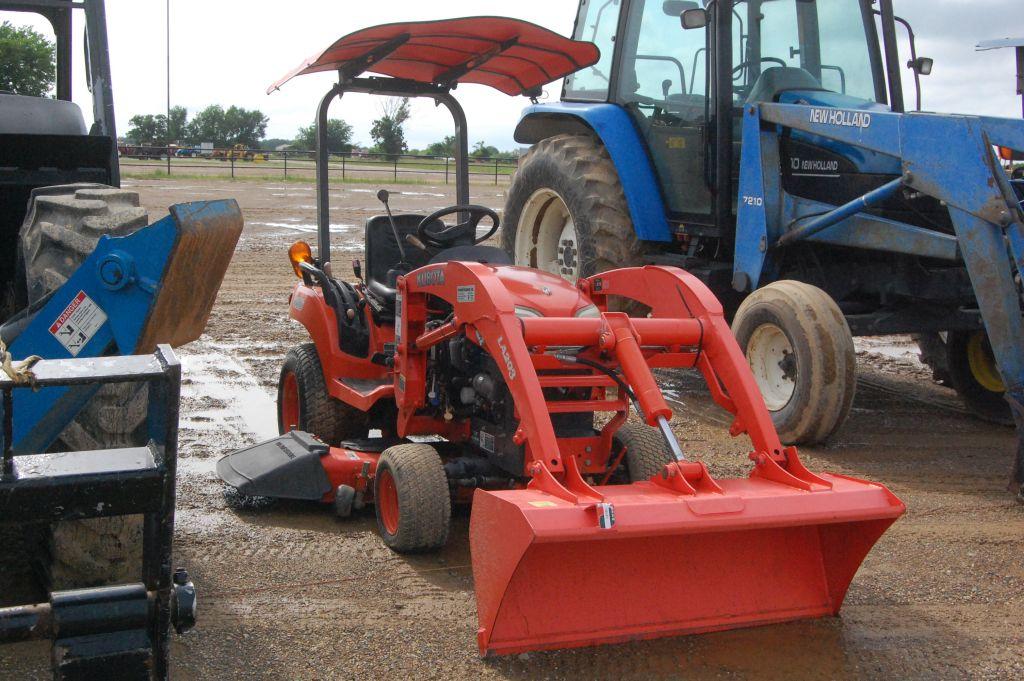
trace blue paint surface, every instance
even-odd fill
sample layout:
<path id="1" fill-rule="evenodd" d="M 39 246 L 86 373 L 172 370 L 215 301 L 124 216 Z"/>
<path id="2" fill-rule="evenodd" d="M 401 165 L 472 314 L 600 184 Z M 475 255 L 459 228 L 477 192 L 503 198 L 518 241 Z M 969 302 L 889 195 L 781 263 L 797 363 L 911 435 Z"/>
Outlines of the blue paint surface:
<path id="1" fill-rule="evenodd" d="M 34 354 L 51 360 L 133 354 L 156 299 L 173 250 L 180 236 L 180 226 L 171 214 L 161 220 L 126 237 L 102 237 L 94 251 L 68 280 L 36 314 L 25 330 L 16 337 L 9 349 L 15 361 Z M 14 446 L 16 454 L 44 451 L 95 393 L 95 389 L 53 387 L 37 390 L 17 390 L 14 394 Z M 234 201 L 194 202 L 177 208 L 183 215 L 203 212 L 205 219 L 218 219 L 227 211 L 238 211 Z M 106 319 L 95 329 L 82 314 L 74 318 L 71 306 L 93 310 L 92 320 Z M 85 323 L 90 335 L 76 336 L 73 327 L 76 321 Z M 62 336 L 70 346 L 58 341 Z"/>

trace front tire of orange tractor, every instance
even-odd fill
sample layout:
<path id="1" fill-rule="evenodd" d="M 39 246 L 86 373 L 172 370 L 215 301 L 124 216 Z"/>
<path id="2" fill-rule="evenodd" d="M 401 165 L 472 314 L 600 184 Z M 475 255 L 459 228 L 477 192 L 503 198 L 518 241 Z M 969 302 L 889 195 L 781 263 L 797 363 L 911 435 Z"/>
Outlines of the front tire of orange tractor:
<path id="1" fill-rule="evenodd" d="M 644 481 L 661 472 L 665 465 L 672 462 L 673 458 L 666 445 L 664 438 L 658 430 L 642 424 L 625 424 L 616 433 L 614 437 L 616 448 L 625 447 L 624 461 L 630 482 Z"/>
<path id="2" fill-rule="evenodd" d="M 295 429 L 310 433 L 327 444 L 336 445 L 344 439 L 366 437 L 368 430 L 367 414 L 330 396 L 327 391 L 321 363 L 315 345 L 308 343 L 292 348 L 286 356 L 280 375 L 278 387 L 278 416 L 279 432 L 283 434 Z"/>
<path id="3" fill-rule="evenodd" d="M 384 451 L 378 463 L 374 480 L 374 501 L 379 531 L 386 545 L 398 553 L 420 553 L 440 549 L 446 544 L 450 527 L 451 501 L 448 483 L 441 458 L 436 450 L 428 444 L 415 443 L 392 446 Z"/>

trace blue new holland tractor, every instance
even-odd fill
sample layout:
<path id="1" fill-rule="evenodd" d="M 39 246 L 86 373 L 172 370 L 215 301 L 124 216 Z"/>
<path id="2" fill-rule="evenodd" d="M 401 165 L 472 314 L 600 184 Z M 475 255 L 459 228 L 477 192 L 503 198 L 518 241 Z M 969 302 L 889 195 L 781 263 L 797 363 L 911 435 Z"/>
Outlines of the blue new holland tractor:
<path id="1" fill-rule="evenodd" d="M 503 244 L 517 262 L 574 279 L 612 268 L 648 263 L 677 265 L 701 277 L 723 299 L 783 441 L 808 444 L 827 440 L 843 423 L 852 403 L 856 381 L 853 335 L 914 334 L 937 377 L 953 386 L 971 410 L 984 418 L 1009 424 L 1024 410 L 1024 321 L 1021 314 L 1020 263 L 1024 262 L 1024 185 L 1000 164 L 1000 151 L 1024 149 L 1024 122 L 1002 119 L 905 111 L 901 75 L 908 68 L 916 82 L 920 110 L 920 76 L 930 73 L 933 60 L 917 56 L 909 23 L 894 14 L 892 0 L 714 0 L 705 3 L 657 0 L 581 0 L 573 36 L 598 44 L 601 61 L 567 78 L 560 101 L 527 107 L 514 133 L 518 142 L 530 144 L 506 199 Z M 905 29 L 911 42 L 910 62 L 900 57 L 897 40 Z M 1024 469 L 1018 464 L 1015 490 L 1024 482 Z"/>

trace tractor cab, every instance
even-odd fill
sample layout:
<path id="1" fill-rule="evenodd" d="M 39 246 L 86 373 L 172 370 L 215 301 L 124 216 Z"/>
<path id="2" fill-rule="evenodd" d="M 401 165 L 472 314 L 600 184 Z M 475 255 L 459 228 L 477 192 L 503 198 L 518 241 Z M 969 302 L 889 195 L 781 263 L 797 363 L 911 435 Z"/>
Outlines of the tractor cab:
<path id="1" fill-rule="evenodd" d="M 470 17 L 440 21 L 397 23 L 363 29 L 342 38 L 305 61 L 268 89 L 269 95 L 297 75 L 336 70 L 339 80 L 320 101 L 317 117 L 317 252 L 300 242 L 290 253 L 297 274 L 307 282 L 322 286 L 324 298 L 339 321 L 339 341 L 347 353 L 365 357 L 369 349 L 370 323 L 394 324 L 398 278 L 424 265 L 455 260 L 511 265 L 508 255 L 499 248 L 480 245 L 496 233 L 501 223 L 495 210 L 469 203 L 468 129 L 463 109 L 452 93 L 459 84 L 482 84 L 508 95 L 538 97 L 542 87 L 598 60 L 598 51 L 593 44 L 568 39 L 529 22 L 499 17 Z M 331 271 L 328 164 L 329 151 L 324 133 L 330 105 L 350 92 L 392 97 L 432 99 L 449 110 L 454 120 L 457 204 L 428 215 L 392 214 L 387 190 L 377 193 L 387 213 L 368 219 L 365 230 L 365 273 L 357 261 L 354 268 L 362 286 L 334 280 Z"/>
<path id="2" fill-rule="evenodd" d="M 672 223 L 692 226 L 690 233 L 728 245 L 735 222 L 736 201 L 731 190 L 738 178 L 743 107 L 760 103 L 800 104 L 874 112 L 903 111 L 903 95 L 898 73 L 887 70 L 884 52 L 895 40 L 893 21 L 906 25 L 913 44 L 913 34 L 905 20 L 892 16 L 892 3 L 869 0 L 734 0 L 727 4 L 675 0 L 629 0 L 625 2 L 581 2 L 576 24 L 575 37 L 594 41 L 603 53 L 600 62 L 565 79 L 564 102 L 609 102 L 622 106 L 647 143 Z M 786 189 L 820 199 L 849 195 L 871 183 L 871 175 L 899 175 L 898 166 L 874 155 L 864 159 L 844 147 L 796 133 L 781 149 Z M 920 94 L 920 76 L 931 72 L 931 59 L 917 57 L 915 48 L 910 65 Z M 879 23 L 886 34 L 880 39 L 876 16 L 885 13 L 891 17 Z"/>

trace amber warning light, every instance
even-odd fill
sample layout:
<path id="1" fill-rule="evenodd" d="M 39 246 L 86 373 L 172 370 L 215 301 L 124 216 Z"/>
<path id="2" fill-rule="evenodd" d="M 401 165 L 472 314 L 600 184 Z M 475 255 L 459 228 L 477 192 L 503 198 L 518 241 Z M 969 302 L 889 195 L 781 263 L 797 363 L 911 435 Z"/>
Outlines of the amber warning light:
<path id="1" fill-rule="evenodd" d="M 301 263 L 313 263 L 312 253 L 309 244 L 303 241 L 298 241 L 289 248 L 289 258 L 292 264 L 295 273 L 297 277 L 302 278 L 303 274 L 301 268 Z"/>

